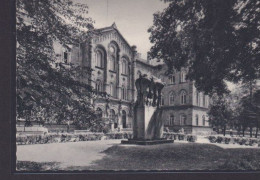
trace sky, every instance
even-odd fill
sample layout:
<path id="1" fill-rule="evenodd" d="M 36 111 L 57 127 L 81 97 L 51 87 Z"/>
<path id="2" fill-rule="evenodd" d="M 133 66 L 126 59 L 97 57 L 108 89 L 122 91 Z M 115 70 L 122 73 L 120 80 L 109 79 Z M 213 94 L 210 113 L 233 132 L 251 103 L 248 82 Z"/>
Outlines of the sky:
<path id="1" fill-rule="evenodd" d="M 100 28 L 110 26 L 115 22 L 117 27 L 120 32 L 131 46 L 136 44 L 138 52 L 141 53 L 142 58 L 146 59 L 147 53 L 150 49 L 152 45 L 149 40 L 149 33 L 147 32 L 148 28 L 153 25 L 153 14 L 158 11 L 162 11 L 167 5 L 163 1 L 159 0 L 78 0 L 79 2 L 86 3 L 89 8 L 89 16 L 95 21 L 94 28 Z"/>

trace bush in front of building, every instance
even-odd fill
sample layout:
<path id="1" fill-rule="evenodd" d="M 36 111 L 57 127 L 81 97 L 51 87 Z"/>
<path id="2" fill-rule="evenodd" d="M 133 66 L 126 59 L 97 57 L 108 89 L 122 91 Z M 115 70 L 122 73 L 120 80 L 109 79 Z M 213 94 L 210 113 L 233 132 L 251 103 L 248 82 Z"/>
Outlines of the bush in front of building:
<path id="1" fill-rule="evenodd" d="M 197 136 L 195 135 L 190 134 L 186 135 L 186 138 L 188 142 L 196 142 L 197 140 Z"/>
<path id="2" fill-rule="evenodd" d="M 133 137 L 133 133 L 131 132 L 109 132 L 111 133 L 106 133 L 106 139 L 132 139 Z"/>
<path id="3" fill-rule="evenodd" d="M 212 143 L 216 143 L 229 144 L 236 144 L 249 146 L 253 146 L 257 144 L 259 145 L 260 143 L 260 139 L 256 138 L 238 137 L 233 137 L 217 136 L 208 136 L 208 140 Z"/>
<path id="4" fill-rule="evenodd" d="M 179 133 L 169 132 L 164 132 L 163 134 L 163 138 L 177 140 L 183 141 L 186 140 L 190 142 L 195 142 L 197 141 L 197 137 L 196 135 L 188 134 L 187 135 Z"/>

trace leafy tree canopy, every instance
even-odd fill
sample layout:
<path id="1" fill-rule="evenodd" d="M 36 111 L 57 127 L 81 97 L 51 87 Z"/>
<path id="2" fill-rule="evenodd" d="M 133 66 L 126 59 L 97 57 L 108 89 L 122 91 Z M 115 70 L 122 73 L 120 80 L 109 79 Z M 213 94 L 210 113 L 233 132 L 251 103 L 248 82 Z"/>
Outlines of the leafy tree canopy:
<path id="1" fill-rule="evenodd" d="M 53 64 L 56 60 L 53 44 L 56 42 L 69 49 L 69 45 L 78 46 L 80 42 L 89 36 L 93 26 L 93 20 L 87 16 L 88 8 L 86 4 L 77 4 L 70 0 L 16 0 L 17 10 L 16 14 L 17 20 L 17 116 L 23 118 L 29 113 L 30 118 L 38 120 L 42 118 L 48 121 L 55 121 L 60 122 L 68 120 L 77 120 L 77 124 L 86 124 L 91 125 L 95 124 L 95 112 L 90 102 L 92 91 L 92 87 L 78 80 L 82 73 L 91 73 L 90 69 L 80 67 L 72 64 L 68 66 L 67 64 L 58 64 L 58 68 L 54 68 Z"/>
<path id="2" fill-rule="evenodd" d="M 189 70 L 187 78 L 195 81 L 195 84 L 198 89 L 208 94 L 218 93 L 219 95 L 229 92 L 225 82 L 228 81 L 235 83 L 258 79 L 260 71 L 260 48 L 259 44 L 260 40 L 260 12 L 259 14 L 260 2 L 256 0 L 247 1 L 243 0 L 199 0 L 195 1 L 185 0 L 164 0 L 170 4 L 165 10 L 154 14 L 154 21 L 153 26 L 149 28 L 150 36 L 150 40 L 153 44 L 149 54 L 153 58 L 163 59 L 169 68 L 169 73 L 171 73 L 173 67 L 179 70 L 182 67 L 187 67 Z"/>

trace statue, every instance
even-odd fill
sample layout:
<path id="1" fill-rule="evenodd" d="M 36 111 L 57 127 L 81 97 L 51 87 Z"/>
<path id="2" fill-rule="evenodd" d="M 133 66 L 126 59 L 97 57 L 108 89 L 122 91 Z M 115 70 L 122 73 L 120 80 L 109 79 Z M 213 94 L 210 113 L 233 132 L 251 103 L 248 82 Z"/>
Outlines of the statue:
<path id="1" fill-rule="evenodd" d="M 134 110 L 133 133 L 133 139 L 123 140 L 122 141 L 123 144 L 141 144 L 145 145 L 147 144 L 168 143 L 172 143 L 172 140 L 163 139 L 163 128 L 164 126 L 162 116 L 162 109 L 160 109 L 161 91 L 164 87 L 164 83 L 160 80 L 153 76 L 148 77 L 145 73 L 143 76 L 141 73 L 135 83 L 137 91 L 137 99 L 134 106 Z"/>

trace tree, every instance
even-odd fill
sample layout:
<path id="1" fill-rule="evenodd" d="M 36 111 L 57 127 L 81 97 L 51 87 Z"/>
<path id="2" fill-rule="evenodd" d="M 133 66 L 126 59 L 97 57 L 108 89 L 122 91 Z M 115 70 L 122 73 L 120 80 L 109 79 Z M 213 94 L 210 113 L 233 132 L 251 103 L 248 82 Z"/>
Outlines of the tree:
<path id="1" fill-rule="evenodd" d="M 240 110 L 238 118 L 240 123 L 243 128 L 243 135 L 244 137 L 244 132 L 247 127 L 251 128 L 250 129 L 250 137 L 252 137 L 252 130 L 254 126 L 256 128 L 256 132 L 255 137 L 257 137 L 259 127 L 260 123 L 259 124 L 260 118 L 260 100 L 259 102 L 260 96 L 260 90 L 257 90 L 252 96 L 252 97 L 249 95 L 243 97 L 240 101 L 240 106 L 239 110 Z"/>
<path id="2" fill-rule="evenodd" d="M 229 105 L 229 104 L 224 96 L 216 96 L 216 95 L 212 98 L 213 100 L 213 102 L 208 113 L 209 118 L 209 122 L 213 125 L 212 126 L 217 128 L 217 133 L 219 129 L 219 128 L 223 129 L 223 134 L 225 137 L 226 127 L 232 123 L 233 116 L 232 115 L 232 111 Z"/>
<path id="3" fill-rule="evenodd" d="M 91 18 L 86 17 L 88 8 L 85 4 L 74 3 L 70 0 L 16 0 L 17 10 L 16 14 L 17 20 L 17 117 L 24 117 L 26 113 L 29 113 L 31 119 L 41 117 L 46 120 L 61 122 L 69 120 L 78 120 L 74 123 L 82 124 L 90 126 L 94 123 L 96 115 L 90 102 L 92 95 L 92 90 L 91 86 L 80 81 L 78 78 L 86 73 L 90 73 L 92 71 L 85 67 L 81 67 L 74 64 L 58 64 L 59 69 L 52 66 L 56 60 L 53 44 L 56 42 L 69 49 L 69 45 L 78 46 L 85 38 L 89 37 L 93 28 L 93 22 Z"/>
<path id="4" fill-rule="evenodd" d="M 164 11 L 154 14 L 154 19 L 153 26 L 149 28 L 150 36 L 150 40 L 153 45 L 150 51 L 151 58 L 163 59 L 168 66 L 169 72 L 174 68 L 179 69 L 186 66 L 189 70 L 186 78 L 195 81 L 197 89 L 211 95 L 215 93 L 221 95 L 229 92 L 225 81 L 236 83 L 240 81 L 245 82 L 251 81 L 259 78 L 260 67 L 259 54 L 260 30 L 259 26 L 260 14 L 258 11 L 260 5 L 258 0 L 247 1 L 241 0 L 200 0 L 196 1 L 182 0 L 164 0 L 170 4 Z"/>

